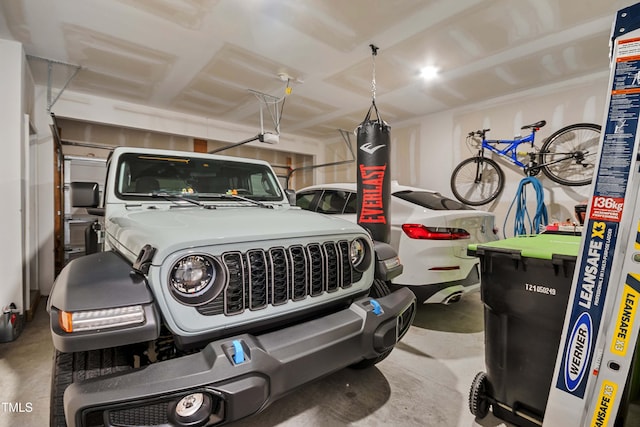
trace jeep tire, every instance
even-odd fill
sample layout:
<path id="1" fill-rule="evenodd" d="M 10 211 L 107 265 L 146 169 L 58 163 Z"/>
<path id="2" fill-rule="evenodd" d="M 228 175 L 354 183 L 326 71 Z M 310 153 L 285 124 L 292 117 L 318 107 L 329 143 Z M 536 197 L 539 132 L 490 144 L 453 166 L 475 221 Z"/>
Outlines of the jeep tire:
<path id="1" fill-rule="evenodd" d="M 72 353 L 55 352 L 52 373 L 50 407 L 50 427 L 66 427 L 63 400 L 64 390 L 74 382 L 132 369 L 133 365 L 132 357 L 121 347 Z"/>

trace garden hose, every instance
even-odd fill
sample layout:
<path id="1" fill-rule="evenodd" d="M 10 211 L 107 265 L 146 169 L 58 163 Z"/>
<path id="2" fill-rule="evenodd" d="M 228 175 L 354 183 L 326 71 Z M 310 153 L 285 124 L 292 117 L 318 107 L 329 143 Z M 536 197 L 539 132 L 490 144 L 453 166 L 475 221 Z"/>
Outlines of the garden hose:
<path id="1" fill-rule="evenodd" d="M 546 206 L 544 203 L 544 190 L 542 185 L 538 179 L 534 177 L 526 177 L 521 180 L 515 196 L 508 210 L 503 227 L 503 237 L 506 238 L 506 233 L 505 233 L 507 221 L 514 205 L 517 201 L 514 223 L 514 236 L 530 234 L 538 234 L 544 225 L 548 224 L 548 215 Z M 531 184 L 536 192 L 536 207 L 535 214 L 532 220 L 527 207 L 526 185 Z M 529 227 L 527 231 L 527 223 Z"/>

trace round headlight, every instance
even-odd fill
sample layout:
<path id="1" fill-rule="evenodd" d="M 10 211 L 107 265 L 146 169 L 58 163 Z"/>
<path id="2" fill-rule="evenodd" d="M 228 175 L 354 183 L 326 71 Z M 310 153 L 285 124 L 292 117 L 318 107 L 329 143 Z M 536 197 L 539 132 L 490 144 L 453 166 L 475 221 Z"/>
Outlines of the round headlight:
<path id="1" fill-rule="evenodd" d="M 356 239 L 351 242 L 350 247 L 350 259 L 352 266 L 356 269 L 362 265 L 367 255 L 366 250 L 366 246 L 365 242 L 361 239 Z"/>
<path id="2" fill-rule="evenodd" d="M 171 274 L 171 284 L 176 291 L 185 294 L 195 295 L 207 287 L 215 277 L 215 272 L 212 263 L 204 256 L 197 255 L 183 258 L 176 263 L 173 268 Z"/>
<path id="3" fill-rule="evenodd" d="M 178 260 L 173 266 L 169 275 L 169 284 L 173 295 L 181 302 L 191 305 L 197 305 L 205 303 L 211 300 L 217 296 L 221 290 L 221 286 L 213 286 L 221 283 L 216 265 L 213 259 L 203 255 L 188 255 Z"/>

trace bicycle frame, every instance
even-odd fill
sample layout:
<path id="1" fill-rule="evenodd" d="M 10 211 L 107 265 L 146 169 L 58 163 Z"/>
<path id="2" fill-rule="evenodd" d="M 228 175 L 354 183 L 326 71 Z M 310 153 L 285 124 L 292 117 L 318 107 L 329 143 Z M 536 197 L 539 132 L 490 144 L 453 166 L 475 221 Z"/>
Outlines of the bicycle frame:
<path id="1" fill-rule="evenodd" d="M 482 132 L 482 141 L 480 149 L 480 156 L 484 155 L 483 150 L 488 150 L 501 156 L 511 163 L 524 169 L 528 166 L 517 159 L 517 147 L 524 143 L 529 143 L 533 146 L 535 139 L 535 130 L 528 135 L 511 140 L 487 140 L 485 137 L 485 132 Z M 495 145 L 498 144 L 509 144 L 503 149 L 498 149 Z"/>
<path id="2" fill-rule="evenodd" d="M 520 128 L 530 133 L 524 136 L 518 136 L 512 139 L 487 139 L 487 134 L 491 129 L 480 129 L 467 134 L 466 144 L 474 147 L 478 154 L 461 161 L 454 169 L 451 176 L 451 187 L 456 198 L 466 204 L 477 206 L 491 202 L 499 196 L 505 185 L 505 176 L 497 158 L 504 158 L 506 162 L 519 168 L 528 176 L 536 176 L 541 172 L 553 181 L 561 185 L 574 186 L 587 185 L 592 181 L 588 171 L 592 171 L 595 164 L 586 157 L 596 155 L 598 150 L 597 144 L 600 134 L 600 126 L 588 123 L 579 123 L 567 126 L 555 132 L 543 142 L 541 148 L 535 145 L 535 133 L 546 124 L 545 119 Z M 521 144 L 528 144 L 526 150 L 524 147 L 519 150 Z M 485 155 L 485 151 L 497 155 L 495 156 Z"/>

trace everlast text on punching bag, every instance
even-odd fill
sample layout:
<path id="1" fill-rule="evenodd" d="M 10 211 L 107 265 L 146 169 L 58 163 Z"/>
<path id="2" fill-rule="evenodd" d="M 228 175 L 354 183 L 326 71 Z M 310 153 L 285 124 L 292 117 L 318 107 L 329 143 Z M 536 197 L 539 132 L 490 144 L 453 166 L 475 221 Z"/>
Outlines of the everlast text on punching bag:
<path id="1" fill-rule="evenodd" d="M 389 159 L 390 155 L 390 126 L 380 118 L 374 101 L 364 120 L 357 129 L 357 189 L 358 203 L 357 210 L 358 224 L 367 229 L 374 240 L 389 243 L 390 239 L 390 223 L 389 219 L 390 197 Z M 377 120 L 371 119 L 372 110 L 376 111 Z"/>

